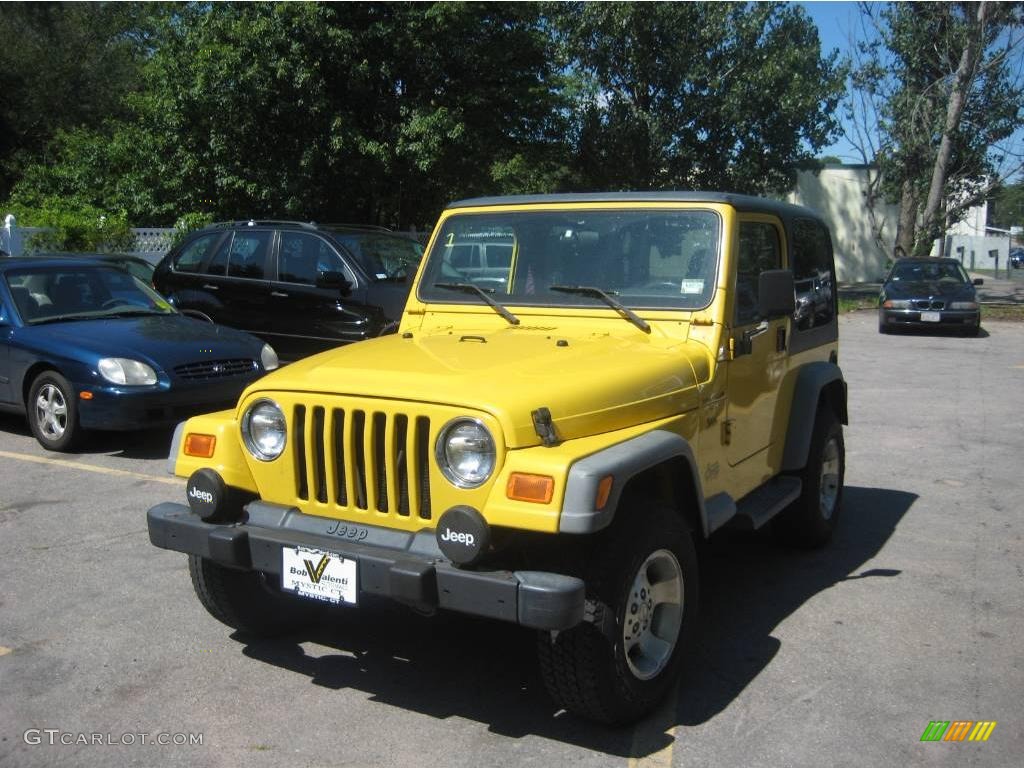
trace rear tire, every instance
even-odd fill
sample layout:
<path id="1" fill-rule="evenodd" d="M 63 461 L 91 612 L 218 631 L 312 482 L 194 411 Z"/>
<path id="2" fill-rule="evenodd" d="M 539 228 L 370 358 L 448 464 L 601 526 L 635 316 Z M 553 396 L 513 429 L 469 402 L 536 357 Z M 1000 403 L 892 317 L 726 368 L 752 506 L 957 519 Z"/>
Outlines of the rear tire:
<path id="1" fill-rule="evenodd" d="M 195 592 L 201 603 L 214 618 L 232 628 L 257 636 L 275 636 L 299 630 L 316 620 L 322 611 L 321 606 L 282 594 L 276 583 L 276 577 L 256 571 L 243 571 L 231 569 L 196 555 L 189 555 L 189 570 Z"/>
<path id="2" fill-rule="evenodd" d="M 799 546 L 809 548 L 821 547 L 829 541 L 836 526 L 840 515 L 845 468 L 845 451 L 842 427 L 833 411 L 825 406 L 820 406 L 817 413 L 806 466 L 798 475 L 802 482 L 801 496 L 783 512 L 776 521 L 776 528 L 786 540 Z"/>
<path id="3" fill-rule="evenodd" d="M 538 652 L 542 677 L 552 699 L 561 707 L 584 718 L 608 724 L 622 724 L 636 720 L 654 708 L 673 686 L 698 619 L 698 565 L 691 534 L 677 514 L 665 508 L 646 510 L 635 504 L 618 510 L 617 524 L 603 534 L 591 557 L 587 575 L 589 620 L 567 631 L 539 633 Z"/>

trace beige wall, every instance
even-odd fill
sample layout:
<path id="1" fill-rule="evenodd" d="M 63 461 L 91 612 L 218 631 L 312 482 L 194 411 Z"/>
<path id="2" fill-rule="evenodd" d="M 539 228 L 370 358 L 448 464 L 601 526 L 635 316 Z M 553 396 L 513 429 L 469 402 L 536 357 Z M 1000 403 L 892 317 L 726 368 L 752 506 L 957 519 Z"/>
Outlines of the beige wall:
<path id="1" fill-rule="evenodd" d="M 884 273 L 886 264 L 891 257 L 898 219 L 898 206 L 877 202 L 875 218 L 879 233 L 872 231 L 871 219 L 865 202 L 869 169 L 864 166 L 832 166 L 824 168 L 819 174 L 808 171 L 799 172 L 796 189 L 786 197 L 787 201 L 812 209 L 824 218 L 831 227 L 838 280 L 844 282 L 874 281 Z"/>

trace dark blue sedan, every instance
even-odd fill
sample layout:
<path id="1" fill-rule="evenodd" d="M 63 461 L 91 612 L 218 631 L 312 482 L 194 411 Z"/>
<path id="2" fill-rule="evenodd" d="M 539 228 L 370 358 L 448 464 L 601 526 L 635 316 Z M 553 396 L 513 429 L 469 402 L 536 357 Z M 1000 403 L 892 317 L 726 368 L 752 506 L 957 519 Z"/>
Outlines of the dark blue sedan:
<path id="1" fill-rule="evenodd" d="M 246 333 L 180 315 L 154 290 L 123 270 L 88 259 L 11 258 L 0 261 L 0 410 L 25 413 L 35 437 L 46 449 L 68 451 L 86 429 L 125 430 L 172 424 L 198 413 L 233 407 L 243 387 L 278 365 L 277 355 L 269 345 Z"/>

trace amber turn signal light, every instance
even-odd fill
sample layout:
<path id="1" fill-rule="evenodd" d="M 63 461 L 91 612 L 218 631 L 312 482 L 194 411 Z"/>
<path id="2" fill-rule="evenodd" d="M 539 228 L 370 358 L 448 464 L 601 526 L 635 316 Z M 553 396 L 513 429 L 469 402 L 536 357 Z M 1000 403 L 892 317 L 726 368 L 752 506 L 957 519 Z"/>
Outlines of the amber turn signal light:
<path id="1" fill-rule="evenodd" d="M 81 391 L 79 394 L 80 399 L 85 400 L 92 400 L 94 396 L 92 392 L 87 390 L 85 391 Z"/>
<path id="2" fill-rule="evenodd" d="M 507 498 L 518 501 L 547 504 L 552 500 L 554 488 L 554 481 L 552 477 L 520 473 L 512 473 L 509 478 L 506 490 Z"/>
<path id="3" fill-rule="evenodd" d="M 213 435 L 190 433 L 186 436 L 184 443 L 184 455 L 206 458 L 211 458 L 214 454 L 216 442 L 216 437 Z"/>
<path id="4" fill-rule="evenodd" d="M 600 511 L 604 508 L 608 501 L 611 492 L 614 479 L 612 475 L 607 475 L 599 482 L 595 502 L 595 510 Z"/>

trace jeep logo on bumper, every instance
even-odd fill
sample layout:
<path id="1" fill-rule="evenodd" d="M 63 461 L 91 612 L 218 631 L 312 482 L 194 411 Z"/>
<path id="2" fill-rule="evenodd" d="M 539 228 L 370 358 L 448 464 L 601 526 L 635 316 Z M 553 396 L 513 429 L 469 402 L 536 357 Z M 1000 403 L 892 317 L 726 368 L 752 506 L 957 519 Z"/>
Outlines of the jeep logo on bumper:
<path id="1" fill-rule="evenodd" d="M 456 565 L 472 565 L 479 561 L 489 548 L 490 533 L 488 524 L 476 509 L 466 506 L 456 506 L 446 511 L 439 519 L 435 534 L 438 545 L 444 555 Z"/>

